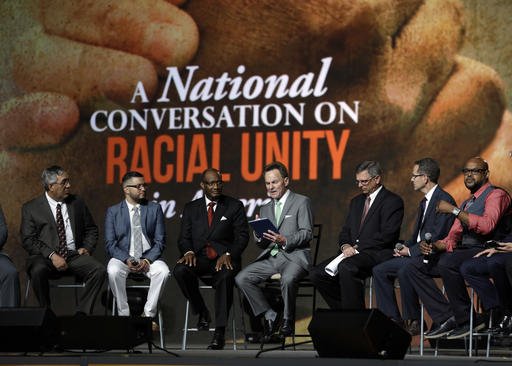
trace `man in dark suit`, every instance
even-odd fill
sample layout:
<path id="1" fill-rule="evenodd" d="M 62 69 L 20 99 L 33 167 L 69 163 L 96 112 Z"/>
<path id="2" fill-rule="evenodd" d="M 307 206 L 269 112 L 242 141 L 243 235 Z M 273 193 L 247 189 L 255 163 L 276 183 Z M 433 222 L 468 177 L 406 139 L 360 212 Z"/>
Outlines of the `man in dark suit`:
<path id="1" fill-rule="evenodd" d="M 388 190 L 381 184 L 382 178 L 382 171 L 379 163 L 374 161 L 365 161 L 358 165 L 355 174 L 357 183 L 363 193 L 351 199 L 347 218 L 339 236 L 339 245 L 341 254 L 337 257 L 333 257 L 312 268 L 310 275 L 312 281 L 329 306 L 335 309 L 365 309 L 364 284 L 364 279 L 370 276 L 374 266 L 388 259 L 392 258 L 394 246 L 400 236 L 400 228 L 404 213 L 403 200 L 397 195 Z M 330 272 L 334 258 L 343 259 Z"/>
<path id="2" fill-rule="evenodd" d="M 122 184 L 125 200 L 107 209 L 105 225 L 105 238 L 106 250 L 111 258 L 108 263 L 107 268 L 110 287 L 116 300 L 118 315 L 123 316 L 130 316 L 130 311 L 127 299 L 126 280 L 130 273 L 139 273 L 150 279 L 150 285 L 142 316 L 154 318 L 157 314 L 158 301 L 169 275 L 169 269 L 166 263 L 161 259 L 166 239 L 165 231 L 164 216 L 160 205 L 154 202 L 148 202 L 146 198 L 147 185 L 142 174 L 133 171 L 125 174 L 122 179 Z"/>
<path id="3" fill-rule="evenodd" d="M 3 246 L 7 240 L 8 235 L 8 231 L 3 211 L 0 206 L 0 307 L 18 307 L 20 304 L 20 291 L 18 271 L 7 254 L 2 251 Z"/>
<path id="4" fill-rule="evenodd" d="M 71 184 L 68 173 L 58 166 L 51 166 L 43 171 L 42 178 L 45 194 L 26 203 L 22 207 L 22 215 L 20 232 L 23 246 L 29 255 L 27 259 L 27 270 L 35 293 L 40 305 L 50 307 L 49 285 L 48 280 L 54 278 L 58 278 L 65 273 L 70 273 L 86 283 L 78 305 L 77 314 L 92 314 L 95 300 L 105 281 L 106 268 L 91 255 L 95 248 L 98 236 L 98 229 L 87 207 L 81 198 L 70 193 Z"/>
<path id="5" fill-rule="evenodd" d="M 453 215 L 436 212 L 437 203 L 442 200 L 455 204 L 454 199 L 438 185 L 440 170 L 438 163 L 429 157 L 414 162 L 411 179 L 413 190 L 423 192 L 424 197 L 421 201 L 418 210 L 417 217 L 412 237 L 402 245 L 395 248 L 394 257 L 378 265 L 373 268 L 373 281 L 375 288 L 377 306 L 382 312 L 407 329 L 412 336 L 420 333 L 420 307 L 417 294 L 410 282 L 409 277 L 405 275 L 404 268 L 410 259 L 421 256 L 418 243 L 425 241 L 425 234 L 430 233 L 430 240 L 435 241 L 445 237 L 454 221 Z M 400 295 L 402 307 L 402 317 L 400 313 L 395 295 L 394 282 L 397 277 L 400 285 Z"/>
<path id="6" fill-rule="evenodd" d="M 313 235 L 313 216 L 309 198 L 305 196 L 295 193 L 288 189 L 289 181 L 287 168 L 281 163 L 275 162 L 264 167 L 264 177 L 267 194 L 272 200 L 260 209 L 260 217 L 269 219 L 279 232 L 270 231 L 263 233 L 263 237 L 256 237 L 257 245 L 263 250 L 253 263 L 243 269 L 236 277 L 236 281 L 239 288 L 244 294 L 252 309 L 254 317 L 264 313 L 265 321 L 264 334 L 265 340 L 269 340 L 276 327 L 277 313 L 269 304 L 259 284 L 276 273 L 280 273 L 281 291 L 284 303 L 283 320 L 279 333 L 284 336 L 290 336 L 294 333 L 295 313 L 295 303 L 299 280 L 306 276 L 310 262 L 310 250 L 309 243 Z"/>
<path id="7" fill-rule="evenodd" d="M 210 314 L 200 293 L 198 280 L 200 276 L 212 275 L 212 284 L 215 289 L 215 331 L 209 349 L 223 349 L 225 342 L 225 329 L 233 299 L 234 279 L 241 267 L 241 256 L 248 243 L 249 235 L 247 220 L 243 205 L 239 200 L 222 194 L 223 184 L 221 173 L 215 169 L 208 169 L 203 172 L 200 185 L 203 191 L 204 197 L 195 200 L 186 204 L 182 216 L 181 229 L 178 241 L 178 246 L 183 256 L 178 261 L 173 273 L 184 295 L 190 302 L 194 313 L 199 315 L 197 327 L 201 330 L 209 330 Z"/>

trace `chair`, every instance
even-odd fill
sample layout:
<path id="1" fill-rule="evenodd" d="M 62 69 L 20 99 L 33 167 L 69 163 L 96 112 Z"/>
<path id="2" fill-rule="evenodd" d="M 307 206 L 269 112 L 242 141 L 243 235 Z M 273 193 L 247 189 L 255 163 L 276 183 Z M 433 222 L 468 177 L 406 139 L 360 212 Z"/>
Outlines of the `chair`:
<path id="1" fill-rule="evenodd" d="M 136 273 L 130 273 L 127 278 L 126 290 L 127 289 L 144 289 L 148 290 L 150 285 L 150 281 L 144 274 Z M 158 324 L 159 328 L 160 348 L 165 349 L 164 326 L 162 310 L 160 306 L 158 308 Z M 113 293 L 109 286 L 108 290 L 112 295 L 112 315 L 115 315 L 117 310 L 115 298 Z"/>
<path id="2" fill-rule="evenodd" d="M 297 298 L 311 298 L 312 300 L 311 314 L 313 314 L 316 308 L 316 289 L 308 276 L 299 281 L 298 286 Z M 313 231 L 313 238 L 310 244 L 312 261 L 312 266 L 316 266 L 317 262 L 318 254 L 322 230 L 322 224 L 314 224 Z M 264 285 L 264 290 L 273 291 L 280 291 L 280 274 L 276 273 L 267 280 Z M 292 339 L 293 343 L 295 343 L 295 337 L 310 337 L 310 334 L 293 334 Z"/>
<path id="3" fill-rule="evenodd" d="M 199 331 L 197 327 L 189 327 L 188 323 L 189 319 L 190 302 L 187 299 L 186 303 L 185 316 L 184 327 L 183 325 L 182 345 L 181 350 L 186 350 L 187 344 L 188 332 L 197 332 Z M 236 335 L 235 306 L 232 305 L 231 315 L 232 321 L 232 330 L 233 348 L 236 352 L 237 348 Z M 200 276 L 200 280 L 204 284 L 199 286 L 199 290 L 214 290 L 211 284 L 212 280 L 212 276 L 210 275 Z M 215 330 L 215 328 L 210 328 L 209 331 L 211 332 Z"/>
<path id="4" fill-rule="evenodd" d="M 75 301 L 75 307 L 79 302 L 79 298 L 78 293 L 80 289 L 85 287 L 85 282 L 81 282 L 77 280 L 77 278 L 71 273 L 65 272 L 59 277 L 54 279 L 50 279 L 49 282 L 50 288 L 65 289 L 74 289 Z M 27 278 L 25 291 L 23 304 L 27 306 L 29 295 L 30 293 L 31 279 L 27 272 Z M 65 279 L 65 283 L 61 283 L 62 279 Z"/>

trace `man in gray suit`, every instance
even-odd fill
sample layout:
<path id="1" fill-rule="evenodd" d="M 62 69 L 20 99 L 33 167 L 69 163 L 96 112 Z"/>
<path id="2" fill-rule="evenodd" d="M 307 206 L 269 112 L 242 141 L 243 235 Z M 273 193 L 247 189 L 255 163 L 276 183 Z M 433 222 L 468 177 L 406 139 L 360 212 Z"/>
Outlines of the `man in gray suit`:
<path id="1" fill-rule="evenodd" d="M 284 336 L 289 336 L 294 333 L 295 301 L 299 280 L 307 275 L 310 262 L 310 249 L 309 244 L 313 234 L 313 217 L 309 198 L 293 192 L 288 189 L 289 181 L 287 168 L 281 163 L 275 162 L 264 167 L 264 179 L 268 196 L 271 198 L 270 202 L 263 206 L 260 211 L 260 216 L 269 219 L 278 230 L 278 232 L 268 231 L 261 237 L 256 236 L 257 245 L 264 250 L 254 262 L 242 270 L 236 277 L 236 283 L 247 299 L 255 316 L 264 315 L 264 340 L 269 340 L 277 327 L 277 314 L 270 306 L 258 284 L 266 280 L 271 276 L 277 273 L 281 275 L 281 289 L 284 305 L 283 320 L 279 333 Z"/>

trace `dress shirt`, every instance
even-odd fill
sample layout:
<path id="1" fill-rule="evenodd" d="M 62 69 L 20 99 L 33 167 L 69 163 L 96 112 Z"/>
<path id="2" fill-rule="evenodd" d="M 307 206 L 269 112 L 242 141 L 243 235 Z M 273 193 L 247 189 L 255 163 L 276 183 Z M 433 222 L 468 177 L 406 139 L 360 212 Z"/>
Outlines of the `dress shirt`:
<path id="1" fill-rule="evenodd" d="M 488 234 L 495 229 L 499 221 L 503 216 L 509 207 L 511 200 L 509 195 L 503 189 L 495 189 L 487 195 L 485 202 L 485 208 L 482 216 L 470 213 L 468 213 L 469 217 L 469 223 L 468 227 L 470 231 L 484 235 Z M 446 251 L 451 252 L 456 247 L 457 242 L 461 240 L 463 231 L 463 227 L 460 220 L 455 220 L 446 238 L 441 241 L 446 244 Z M 490 183 L 485 183 L 474 195 L 475 199 L 476 199 L 489 187 Z"/>
<path id="2" fill-rule="evenodd" d="M 56 216 L 57 212 L 57 204 L 61 204 L 61 211 L 64 223 L 66 236 L 66 243 L 68 250 L 72 251 L 76 251 L 76 245 L 75 245 L 73 233 L 66 203 L 57 201 L 50 197 L 46 191 L 45 195 L 50 206 L 55 221 L 57 220 Z"/>
<path id="3" fill-rule="evenodd" d="M 130 219 L 130 226 L 131 228 L 134 212 L 133 208 L 138 207 L 141 221 L 142 241 L 142 254 L 151 248 L 149 243 L 143 232 L 142 227 L 142 217 L 141 208 L 140 204 L 133 205 L 127 201 L 126 202 L 126 203 L 128 207 Z M 131 234 L 130 243 L 130 248 L 129 252 L 130 256 L 134 257 L 134 245 L 133 230 L 130 230 Z"/>
<path id="4" fill-rule="evenodd" d="M 420 224 L 419 222 L 420 228 L 422 223 L 425 219 L 425 216 L 432 197 L 435 190 L 438 186 L 437 184 L 432 188 L 431 188 L 424 197 L 426 201 L 425 202 L 425 207 L 422 216 L 422 221 Z M 421 230 L 418 231 L 417 242 L 419 242 L 421 241 Z"/>

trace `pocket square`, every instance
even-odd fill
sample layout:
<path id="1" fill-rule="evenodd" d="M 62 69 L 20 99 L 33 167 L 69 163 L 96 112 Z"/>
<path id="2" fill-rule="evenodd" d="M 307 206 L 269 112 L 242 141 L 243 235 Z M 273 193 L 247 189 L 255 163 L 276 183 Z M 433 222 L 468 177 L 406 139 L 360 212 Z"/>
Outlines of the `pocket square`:
<path id="1" fill-rule="evenodd" d="M 222 216 L 220 220 L 220 221 L 224 221 L 228 219 L 224 216 Z"/>
<path id="2" fill-rule="evenodd" d="M 288 218 L 292 217 L 294 215 L 285 215 L 284 219 L 285 217 L 285 219 Z"/>

